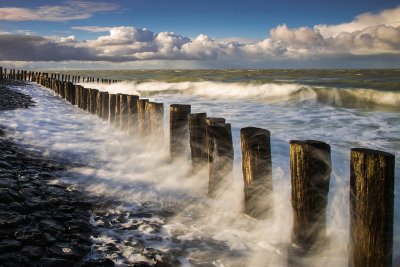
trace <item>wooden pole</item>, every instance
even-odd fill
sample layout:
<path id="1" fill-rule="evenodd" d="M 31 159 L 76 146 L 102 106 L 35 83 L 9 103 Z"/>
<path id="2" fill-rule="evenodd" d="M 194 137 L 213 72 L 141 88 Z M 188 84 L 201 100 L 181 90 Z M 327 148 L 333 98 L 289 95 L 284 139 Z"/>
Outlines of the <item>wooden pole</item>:
<path id="1" fill-rule="evenodd" d="M 263 219 L 267 218 L 272 208 L 272 200 L 270 197 L 273 189 L 272 182 L 272 164 L 271 157 L 270 132 L 264 129 L 252 127 L 241 128 L 240 132 L 242 155 L 242 167 L 244 183 L 245 213 L 256 218 Z"/>
<path id="2" fill-rule="evenodd" d="M 193 170 L 196 171 L 203 167 L 207 164 L 208 160 L 207 151 L 206 135 L 206 131 L 207 123 L 206 125 L 207 113 L 195 113 L 189 115 L 190 144 L 191 151 L 191 155 Z"/>
<path id="3" fill-rule="evenodd" d="M 128 95 L 127 99 L 128 113 L 128 126 L 127 124 L 128 129 L 128 133 L 132 134 L 137 135 L 138 131 L 137 126 L 138 128 L 138 109 L 137 102 L 139 99 L 139 97 L 135 95 Z"/>
<path id="4" fill-rule="evenodd" d="M 139 99 L 137 100 L 138 116 L 138 122 L 137 120 L 138 126 L 138 135 L 140 139 L 144 139 L 147 137 L 148 133 L 148 126 L 149 122 L 147 118 L 146 117 L 145 107 L 146 103 L 150 100 L 146 99 Z"/>
<path id="5" fill-rule="evenodd" d="M 97 110 L 97 98 L 98 90 L 96 89 L 92 89 L 91 92 L 91 104 L 90 111 L 92 114 L 96 114 Z"/>
<path id="6" fill-rule="evenodd" d="M 170 107 L 170 153 L 171 161 L 181 157 L 185 157 L 186 151 L 188 150 L 190 141 L 189 138 L 189 115 L 191 111 L 191 105 L 172 104 Z"/>
<path id="7" fill-rule="evenodd" d="M 327 201 L 331 171 L 331 165 L 330 146 L 323 142 L 312 140 L 301 141 L 293 139 L 290 143 L 290 164 L 292 191 L 291 198 L 293 213 L 292 243 L 299 247 L 305 252 L 309 251 L 318 240 L 318 238 L 325 235 L 326 223 L 326 213 Z"/>
<path id="8" fill-rule="evenodd" d="M 385 152 L 374 150 L 358 148 L 351 148 L 350 176 L 350 232 L 349 255 L 349 267 L 388 267 L 392 266 L 393 235 L 394 190 L 394 174 L 395 156 Z"/>
<path id="9" fill-rule="evenodd" d="M 162 138 L 164 134 L 163 123 L 164 123 L 163 119 L 164 115 L 163 103 L 150 102 L 146 102 L 145 105 L 145 115 L 149 122 L 148 126 L 148 135 L 155 140 L 159 140 L 159 138 Z"/>
<path id="10" fill-rule="evenodd" d="M 209 179 L 208 196 L 211 198 L 217 198 L 230 187 L 233 180 L 233 148 L 231 128 L 231 124 L 225 123 L 225 119 L 221 118 L 206 118 L 207 126 L 206 130 L 207 134 L 207 150 L 209 166 Z"/>
<path id="11" fill-rule="evenodd" d="M 104 120 L 109 120 L 109 100 L 110 98 L 108 92 L 101 92 L 102 103 L 101 110 L 101 116 L 103 119 Z"/>
<path id="12" fill-rule="evenodd" d="M 116 98 L 117 100 L 116 94 L 109 94 L 109 119 L 108 119 L 110 124 L 115 122 L 115 118 L 116 104 Z"/>
<path id="13" fill-rule="evenodd" d="M 0 67 L 0 79 L 3 79 L 3 69 L 4 68 Z"/>
<path id="14" fill-rule="evenodd" d="M 87 103 L 88 89 L 84 87 L 81 87 L 82 89 L 81 88 L 82 92 L 82 101 L 81 103 L 82 107 L 80 107 L 84 110 L 87 110 Z"/>
<path id="15" fill-rule="evenodd" d="M 98 90 L 96 97 L 96 115 L 99 117 L 104 119 L 102 111 L 102 109 L 104 102 L 103 96 L 103 92 L 99 91 Z M 108 114 L 107 112 L 107 116 L 106 120 L 108 120 Z M 108 103 L 107 101 L 107 105 L 108 107 Z"/>
<path id="16" fill-rule="evenodd" d="M 119 116 L 120 122 L 120 127 L 122 130 L 126 130 L 128 127 L 128 110 L 127 101 L 128 95 L 126 94 L 121 94 L 120 97 L 120 118 Z"/>
<path id="17" fill-rule="evenodd" d="M 121 101 L 120 97 L 121 95 L 119 92 L 116 96 L 115 113 L 115 117 L 114 122 L 116 126 L 116 127 L 120 127 L 120 116 L 121 110 L 120 110 L 121 108 L 120 101 L 121 103 L 120 99 Z"/>

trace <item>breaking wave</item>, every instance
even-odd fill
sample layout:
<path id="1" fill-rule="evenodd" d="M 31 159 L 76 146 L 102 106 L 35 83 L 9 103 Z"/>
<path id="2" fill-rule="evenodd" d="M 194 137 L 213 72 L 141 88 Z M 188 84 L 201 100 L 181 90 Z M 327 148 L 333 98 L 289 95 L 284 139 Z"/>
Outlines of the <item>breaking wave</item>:
<path id="1" fill-rule="evenodd" d="M 137 94 L 144 97 L 160 94 L 184 94 L 195 95 L 212 99 L 235 100 L 251 100 L 260 101 L 268 103 L 277 103 L 290 101 L 299 102 L 314 100 L 329 105 L 350 108 L 378 109 L 398 111 L 400 108 L 400 92 L 390 91 L 382 91 L 370 89 L 349 89 L 343 88 L 321 87 L 290 83 L 266 83 L 262 84 L 246 83 L 227 83 L 207 81 L 201 82 L 185 82 L 173 83 L 156 81 L 154 82 L 124 82 L 110 85 L 102 84 L 81 84 L 87 87 L 93 87 L 113 93 L 120 93 Z"/>

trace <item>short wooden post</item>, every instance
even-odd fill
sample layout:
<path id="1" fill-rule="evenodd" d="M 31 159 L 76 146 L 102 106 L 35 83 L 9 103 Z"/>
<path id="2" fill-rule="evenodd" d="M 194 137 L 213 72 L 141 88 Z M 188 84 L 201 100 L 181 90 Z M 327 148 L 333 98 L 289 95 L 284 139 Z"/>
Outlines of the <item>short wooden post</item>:
<path id="1" fill-rule="evenodd" d="M 225 119 L 221 118 L 206 118 L 207 126 L 206 130 L 207 134 L 207 150 L 209 166 L 209 179 L 208 196 L 211 198 L 218 198 L 226 189 L 227 191 L 233 181 L 233 146 L 231 128 L 231 124 L 225 123 Z"/>
<path id="2" fill-rule="evenodd" d="M 4 68 L 0 67 L 0 79 L 3 79 L 3 69 Z"/>
<path id="3" fill-rule="evenodd" d="M 145 107 L 146 103 L 150 100 L 146 99 L 139 99 L 137 100 L 138 118 L 138 122 L 137 120 L 138 126 L 138 135 L 140 139 L 145 139 L 148 134 L 148 128 L 149 122 L 147 118 L 146 117 Z"/>
<path id="4" fill-rule="evenodd" d="M 193 170 L 196 171 L 206 165 L 208 161 L 207 152 L 206 133 L 206 129 L 207 125 L 206 123 L 207 113 L 195 113 L 189 115 L 190 142 L 191 155 Z"/>
<path id="5" fill-rule="evenodd" d="M 104 102 L 103 96 L 103 92 L 99 91 L 98 90 L 96 97 L 96 115 L 99 117 L 104 119 L 102 111 L 102 109 Z M 108 113 L 107 116 L 106 120 L 108 120 Z M 107 105 L 108 107 L 108 103 L 107 101 Z"/>
<path id="6" fill-rule="evenodd" d="M 127 129 L 128 119 L 128 112 L 127 99 L 128 95 L 126 94 L 121 94 L 120 97 L 120 117 L 119 115 L 120 123 L 120 127 L 122 130 L 126 130 Z"/>
<path id="7" fill-rule="evenodd" d="M 91 104 L 91 91 L 92 89 L 90 88 L 85 89 L 87 90 L 87 94 L 86 109 L 89 113 L 90 112 Z"/>
<path id="8" fill-rule="evenodd" d="M 80 105 L 81 97 L 80 86 L 78 85 L 74 85 L 75 95 L 75 102 L 74 104 L 79 107 Z"/>
<path id="9" fill-rule="evenodd" d="M 116 94 L 109 94 L 109 119 L 109 123 L 114 123 L 115 121 L 116 102 L 117 97 Z"/>
<path id="10" fill-rule="evenodd" d="M 87 103 L 88 89 L 83 87 L 81 87 L 82 89 L 81 88 L 82 92 L 82 98 L 81 107 L 83 110 L 87 110 Z"/>
<path id="11" fill-rule="evenodd" d="M 76 103 L 75 102 L 75 92 L 73 83 L 69 82 L 68 83 L 69 102 L 72 104 Z"/>
<path id="12" fill-rule="evenodd" d="M 181 157 L 185 157 L 185 152 L 188 150 L 190 141 L 189 140 L 189 115 L 191 111 L 191 105 L 174 104 L 170 104 L 170 153 L 171 161 Z"/>
<path id="13" fill-rule="evenodd" d="M 349 255 L 349 267 L 392 267 L 393 233 L 394 193 L 394 174 L 395 156 L 385 152 L 374 150 L 358 148 L 351 148 L 350 176 L 350 232 Z"/>
<path id="14" fill-rule="evenodd" d="M 98 90 L 96 89 L 92 89 L 91 92 L 91 102 L 90 111 L 92 114 L 96 114 L 97 112 L 97 98 Z"/>
<path id="15" fill-rule="evenodd" d="M 103 118 L 103 120 L 109 120 L 109 100 L 110 98 L 108 92 L 101 92 L 102 105 L 101 108 L 101 118 Z"/>
<path id="16" fill-rule="evenodd" d="M 242 155 L 242 167 L 244 182 L 245 213 L 256 218 L 263 219 L 267 217 L 272 209 L 272 199 L 270 199 L 272 191 L 272 164 L 271 157 L 270 132 L 264 129 L 252 127 L 241 128 L 240 132 Z"/>
<path id="17" fill-rule="evenodd" d="M 145 115 L 148 120 L 149 124 L 148 125 L 148 135 L 155 140 L 159 140 L 159 138 L 162 138 L 164 134 L 163 123 L 164 123 L 163 119 L 164 115 L 163 103 L 150 102 L 146 102 L 145 105 Z"/>
<path id="18" fill-rule="evenodd" d="M 326 222 L 326 211 L 331 171 L 331 165 L 330 146 L 323 142 L 312 140 L 301 141 L 293 139 L 290 143 L 290 164 L 292 191 L 291 196 L 291 200 L 293 212 L 293 219 L 292 242 L 299 247 L 305 252 L 309 251 L 318 240 L 318 238 L 325 236 Z"/>
<path id="19" fill-rule="evenodd" d="M 139 98 L 138 96 L 134 95 L 128 95 L 127 99 L 128 115 L 128 122 L 127 126 L 128 130 L 128 133 L 132 134 L 137 135 L 138 131 L 137 127 L 138 121 L 138 109 L 137 102 Z"/>
<path id="20" fill-rule="evenodd" d="M 114 124 L 115 122 L 116 127 L 120 127 L 120 119 L 121 107 L 120 103 L 121 101 L 120 97 L 121 95 L 119 92 L 117 95 L 116 93 L 115 115 Z"/>

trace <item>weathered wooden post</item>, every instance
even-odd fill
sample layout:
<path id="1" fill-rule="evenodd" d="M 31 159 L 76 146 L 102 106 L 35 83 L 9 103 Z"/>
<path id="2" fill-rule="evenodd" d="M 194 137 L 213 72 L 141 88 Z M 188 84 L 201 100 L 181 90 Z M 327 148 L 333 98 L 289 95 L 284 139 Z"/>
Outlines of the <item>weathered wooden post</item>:
<path id="1" fill-rule="evenodd" d="M 264 129 L 252 127 L 241 128 L 240 132 L 242 155 L 242 167 L 244 183 L 245 213 L 256 218 L 263 219 L 269 216 L 272 209 L 272 199 L 270 199 L 273 187 L 272 184 L 272 165 L 270 139 L 270 132 Z"/>
<path id="2" fill-rule="evenodd" d="M 164 134 L 163 124 L 164 124 L 163 118 L 164 116 L 164 112 L 163 103 L 150 102 L 146 102 L 145 105 L 145 115 L 148 120 L 148 135 L 155 140 L 159 140 L 159 138 L 162 138 Z"/>
<path id="3" fill-rule="evenodd" d="M 206 165 L 208 161 L 207 149 L 206 136 L 206 131 L 207 123 L 206 125 L 207 113 L 195 113 L 189 115 L 190 142 L 191 155 L 193 170 L 196 171 L 200 169 Z"/>
<path id="4" fill-rule="evenodd" d="M 110 98 L 108 92 L 101 92 L 102 105 L 101 108 L 101 118 L 103 118 L 103 120 L 109 120 L 109 100 Z"/>
<path id="5" fill-rule="evenodd" d="M 88 89 L 83 87 L 81 87 L 82 89 L 81 88 L 82 92 L 82 99 L 81 106 L 82 104 L 81 108 L 84 110 L 87 110 L 87 103 Z"/>
<path id="6" fill-rule="evenodd" d="M 207 127 L 206 130 L 207 150 L 209 166 L 209 179 L 208 196 L 211 198 L 218 198 L 224 191 L 229 189 L 233 180 L 233 146 L 231 128 L 231 124 L 225 123 L 225 119 L 221 118 L 206 118 Z"/>
<path id="7" fill-rule="evenodd" d="M 350 232 L 349 255 L 349 267 L 392 267 L 393 233 L 394 191 L 394 174 L 395 156 L 385 152 L 374 150 L 359 148 L 351 148 L 350 176 Z"/>
<path id="8" fill-rule="evenodd" d="M 74 85 L 75 95 L 75 102 L 74 104 L 79 107 L 80 105 L 81 97 L 80 86 L 78 85 Z"/>
<path id="9" fill-rule="evenodd" d="M 191 111 L 191 105 L 174 104 L 170 104 L 170 153 L 171 161 L 181 157 L 184 157 L 186 152 L 189 147 L 189 115 Z"/>
<path id="10" fill-rule="evenodd" d="M 120 122 L 120 127 L 122 130 L 126 130 L 128 125 L 128 110 L 127 101 L 128 95 L 126 94 L 121 94 L 120 97 L 120 118 L 119 116 Z"/>
<path id="11" fill-rule="evenodd" d="M 138 135 L 140 139 L 145 139 L 148 134 L 148 128 L 149 122 L 147 118 L 146 117 L 145 107 L 146 103 L 150 100 L 146 99 L 138 99 L 137 101 L 138 121 L 137 120 L 138 126 Z"/>
<path id="12" fill-rule="evenodd" d="M 98 91 L 96 97 L 96 115 L 99 117 L 104 119 L 102 110 L 104 102 L 103 95 L 104 92 Z M 108 114 L 107 112 L 107 116 L 106 120 L 108 120 Z M 107 108 L 108 106 L 108 100 L 107 102 Z"/>
<path id="13" fill-rule="evenodd" d="M 139 99 L 139 97 L 135 95 L 128 95 L 127 99 L 128 115 L 128 122 L 127 126 L 128 130 L 128 133 L 132 134 L 137 135 L 138 131 L 137 126 L 138 128 L 138 109 L 137 102 Z"/>
<path id="14" fill-rule="evenodd" d="M 119 92 L 117 95 L 116 93 L 116 97 L 115 112 L 115 117 L 114 122 L 116 126 L 116 127 L 120 127 L 120 119 L 121 107 L 120 103 L 121 101 L 120 97 L 121 95 Z"/>
<path id="15" fill-rule="evenodd" d="M 69 82 L 68 83 L 69 102 L 72 104 L 76 103 L 75 102 L 75 92 L 73 83 Z"/>
<path id="16" fill-rule="evenodd" d="M 312 140 L 301 141 L 293 139 L 290 143 L 290 164 L 292 191 L 291 192 L 291 200 L 293 212 L 293 219 L 292 242 L 299 247 L 305 252 L 309 251 L 317 241 L 319 237 L 325 236 L 326 222 L 326 210 L 328 198 L 329 186 L 331 171 L 331 165 L 330 146 L 323 142 Z"/>
<path id="17" fill-rule="evenodd" d="M 112 125 L 115 121 L 116 103 L 116 94 L 109 94 L 109 123 L 112 123 Z"/>
<path id="18" fill-rule="evenodd" d="M 3 79 L 3 69 L 4 68 L 0 67 L 0 79 Z"/>
<path id="19" fill-rule="evenodd" d="M 93 114 L 96 114 L 97 108 L 97 97 L 98 91 L 97 89 L 93 89 L 92 88 L 90 97 L 91 99 L 90 104 L 91 104 L 90 108 L 90 112 Z"/>

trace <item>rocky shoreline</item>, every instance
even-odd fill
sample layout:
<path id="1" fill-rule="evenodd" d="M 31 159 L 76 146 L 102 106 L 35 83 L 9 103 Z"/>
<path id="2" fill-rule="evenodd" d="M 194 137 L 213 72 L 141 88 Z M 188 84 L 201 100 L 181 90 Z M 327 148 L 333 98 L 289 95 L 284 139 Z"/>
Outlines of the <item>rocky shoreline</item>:
<path id="1" fill-rule="evenodd" d="M 113 204 L 113 200 L 107 200 L 100 196 L 93 196 L 89 198 L 73 185 L 64 183 L 57 175 L 69 168 L 68 163 L 49 159 L 18 144 L 6 133 L 10 131 L 0 124 L 0 267 L 7 266 L 69 267 L 120 266 L 147 267 L 151 266 L 168 267 L 181 265 L 177 257 L 167 252 L 148 247 L 144 243 L 138 230 L 150 228 L 155 230 L 161 227 L 157 223 L 147 219 L 153 216 L 149 211 L 119 211 L 115 214 L 109 210 L 109 206 L 118 206 Z M 13 86 L 26 86 L 27 82 L 0 79 L 0 111 L 34 107 L 35 103 L 30 96 L 21 93 L 9 88 Z M 109 231 L 109 227 L 118 232 L 132 231 L 136 233 L 134 240 L 124 241 L 119 245 L 113 242 L 103 243 L 95 240 Z M 129 260 L 122 254 L 126 247 L 136 255 L 140 255 L 138 261 Z M 145 237 L 153 242 L 155 241 L 148 232 Z"/>
<path id="2" fill-rule="evenodd" d="M 0 266 L 40 266 L 44 267 L 61 266 L 114 266 L 113 261 L 105 259 L 96 261 L 90 260 L 85 261 L 84 257 L 90 252 L 92 243 L 90 238 L 93 232 L 93 228 L 89 221 L 91 214 L 91 204 L 85 200 L 84 195 L 72 186 L 61 182 L 57 177 L 55 173 L 66 168 L 60 164 L 47 159 L 23 148 L 6 135 L 4 128 L 0 125 Z M 6 88 L 10 85 L 24 85 L 17 81 L 0 80 L 0 110 L 7 110 L 30 107 L 34 105 L 31 97 Z"/>

